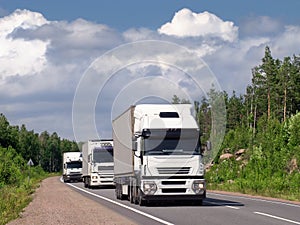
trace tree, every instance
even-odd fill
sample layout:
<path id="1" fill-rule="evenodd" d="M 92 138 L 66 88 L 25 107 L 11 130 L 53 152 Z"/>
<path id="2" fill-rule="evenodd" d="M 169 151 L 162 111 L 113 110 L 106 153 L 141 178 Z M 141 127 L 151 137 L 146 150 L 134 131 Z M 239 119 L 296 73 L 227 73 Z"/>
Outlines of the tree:
<path id="1" fill-rule="evenodd" d="M 287 104 L 288 96 L 290 93 L 290 91 L 288 90 L 291 85 L 290 79 L 291 73 L 291 67 L 292 65 L 290 61 L 290 57 L 285 57 L 283 62 L 281 66 L 280 67 L 278 75 L 279 75 L 279 90 L 281 95 L 281 99 L 283 99 L 279 102 L 280 106 L 282 102 L 283 108 L 283 113 L 282 111 L 283 117 L 283 121 L 286 121 L 287 111 Z"/>
<path id="2" fill-rule="evenodd" d="M 177 95 L 173 95 L 172 102 L 172 104 L 180 104 L 180 99 Z"/>
<path id="3" fill-rule="evenodd" d="M 182 98 L 184 99 L 180 99 L 177 95 L 173 95 L 172 102 L 172 104 L 190 104 L 190 101 L 186 99 Z"/>
<path id="4" fill-rule="evenodd" d="M 265 49 L 265 55 L 262 60 L 262 65 L 260 66 L 261 70 L 261 74 L 265 77 L 265 87 L 267 91 L 267 111 L 268 119 L 270 119 L 271 115 L 271 109 L 272 99 L 272 95 L 275 96 L 277 95 L 275 86 L 277 83 L 277 78 L 276 71 L 277 73 L 275 61 L 272 56 L 270 48 L 267 46 Z"/>
<path id="5" fill-rule="evenodd" d="M 40 144 L 38 138 L 38 134 L 34 133 L 34 130 L 28 131 L 27 130 L 24 124 L 23 124 L 19 132 L 19 139 L 17 147 L 17 152 L 21 154 L 24 159 L 27 160 L 32 159 L 34 163 L 35 164 L 39 163 L 38 162 L 40 151 Z"/>
<path id="6" fill-rule="evenodd" d="M 39 165 L 46 171 L 50 171 L 49 162 L 50 155 L 50 151 L 48 145 L 49 140 L 50 136 L 48 132 L 47 131 L 43 131 L 39 136 L 40 148 L 40 153 L 38 161 Z"/>
<path id="7" fill-rule="evenodd" d="M 227 117 L 227 129 L 233 129 L 237 126 L 238 126 L 242 124 L 243 114 L 244 109 L 243 98 L 242 96 L 237 97 L 235 92 L 234 90 L 232 95 L 228 100 L 228 96 L 226 95 L 225 94 L 225 99 L 227 99 L 226 103 Z"/>
<path id="8" fill-rule="evenodd" d="M 291 115 L 296 113 L 299 112 L 300 106 L 300 56 L 295 56 L 294 54 L 291 64 L 290 83 L 291 85 L 289 91 L 290 89 L 290 97 L 289 95 L 287 102 L 288 100 L 289 106 L 287 107 L 289 110 Z"/>
<path id="9" fill-rule="evenodd" d="M 9 135 L 9 123 L 5 116 L 1 113 L 0 114 L 0 146 L 5 147 L 3 148 L 7 148 L 10 144 Z"/>

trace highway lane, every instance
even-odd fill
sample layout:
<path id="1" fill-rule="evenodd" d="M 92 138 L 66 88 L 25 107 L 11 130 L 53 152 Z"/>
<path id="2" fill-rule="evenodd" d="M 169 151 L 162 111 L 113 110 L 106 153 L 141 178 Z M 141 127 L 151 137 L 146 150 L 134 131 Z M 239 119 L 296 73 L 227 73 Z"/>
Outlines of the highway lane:
<path id="1" fill-rule="evenodd" d="M 279 225 L 296 224 L 300 225 L 300 205 L 254 198 L 221 194 L 209 193 L 202 206 L 196 206 L 184 204 L 176 204 L 154 205 L 146 207 L 142 207 L 132 204 L 128 201 L 116 200 L 113 187 L 109 189 L 105 188 L 92 189 L 84 188 L 82 183 L 70 183 L 69 186 L 84 195 L 131 219 L 139 224 L 194 224 L 231 225 L 236 224 L 251 225 L 255 224 L 264 225 Z"/>

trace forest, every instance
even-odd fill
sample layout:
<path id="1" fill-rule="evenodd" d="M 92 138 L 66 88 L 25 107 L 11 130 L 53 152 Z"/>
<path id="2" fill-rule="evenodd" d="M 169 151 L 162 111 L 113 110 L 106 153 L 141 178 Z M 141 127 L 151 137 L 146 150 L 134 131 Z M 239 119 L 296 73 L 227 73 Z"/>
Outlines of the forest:
<path id="1" fill-rule="evenodd" d="M 260 64 L 252 68 L 252 82 L 247 87 L 244 95 L 237 95 L 235 91 L 230 94 L 225 92 L 217 93 L 212 89 L 208 97 L 194 102 L 196 118 L 203 135 L 201 141 L 206 142 L 215 128 L 212 123 L 212 101 L 217 96 L 224 100 L 226 109 L 226 129 L 225 136 L 217 156 L 207 168 L 206 177 L 209 189 L 236 191 L 244 193 L 257 194 L 300 201 L 300 67 L 300 56 L 288 56 L 283 59 L 277 59 L 273 58 L 270 47 L 266 46 L 264 55 Z M 69 151 L 79 151 L 77 143 L 69 140 L 60 138 L 56 132 L 50 134 L 46 131 L 39 134 L 31 130 L 27 130 L 25 125 L 17 126 L 11 125 L 1 112 L 0 117 L 0 198 L 4 200 L 0 202 L 0 224 L 4 224 L 9 219 L 18 215 L 10 212 L 26 205 L 30 199 L 29 195 L 40 180 L 52 173 L 61 171 L 62 163 L 62 153 Z M 178 98 L 175 94 L 172 103 L 186 103 L 186 100 Z M 27 162 L 31 159 L 34 164 L 33 168 L 28 166 Z"/>
<path id="2" fill-rule="evenodd" d="M 285 57 L 283 60 L 273 58 L 269 47 L 267 45 L 261 64 L 252 69 L 252 82 L 247 86 L 245 94 L 237 96 L 235 92 L 230 96 L 226 93 L 216 93 L 224 99 L 227 113 L 227 119 L 225 136 L 218 154 L 212 163 L 208 166 L 206 177 L 209 189 L 214 189 L 234 191 L 245 193 L 256 194 L 284 198 L 292 200 L 300 200 L 300 86 L 300 56 Z M 202 141 L 206 141 L 209 137 L 211 132 L 214 132 L 211 122 L 211 116 L 210 100 L 217 94 L 213 92 L 207 99 L 203 98 L 201 102 L 195 102 L 195 106 L 197 113 L 197 118 L 200 128 L 203 132 Z"/>
<path id="3" fill-rule="evenodd" d="M 56 132 L 50 134 L 46 131 L 39 134 L 34 132 L 34 130 L 27 130 L 24 124 L 20 127 L 11 125 L 5 116 L 1 112 L 0 117 L 0 200 L 0 224 L 5 224 L 12 219 L 17 218 L 19 213 L 30 201 L 31 195 L 39 184 L 41 180 L 55 173 L 57 175 L 62 166 L 62 153 L 69 151 L 79 151 L 78 147 L 76 142 L 60 138 Z M 32 160 L 33 166 L 28 165 L 29 160 Z"/>

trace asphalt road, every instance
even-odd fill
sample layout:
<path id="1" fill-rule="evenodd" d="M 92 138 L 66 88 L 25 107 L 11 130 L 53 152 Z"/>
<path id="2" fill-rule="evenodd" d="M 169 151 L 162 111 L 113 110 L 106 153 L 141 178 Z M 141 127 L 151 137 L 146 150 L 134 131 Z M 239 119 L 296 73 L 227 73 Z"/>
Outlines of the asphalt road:
<path id="1" fill-rule="evenodd" d="M 203 203 L 203 206 L 196 206 L 184 204 L 176 204 L 154 205 L 142 207 L 138 205 L 130 204 L 130 202 L 125 200 L 116 200 L 113 188 L 104 188 L 92 189 L 84 188 L 82 183 L 68 183 L 69 186 L 84 195 L 129 218 L 139 224 L 147 225 L 148 224 L 164 224 L 189 225 L 187 224 L 232 225 L 287 225 L 300 224 L 300 205 L 277 201 L 223 194 L 208 193 L 206 198 Z"/>

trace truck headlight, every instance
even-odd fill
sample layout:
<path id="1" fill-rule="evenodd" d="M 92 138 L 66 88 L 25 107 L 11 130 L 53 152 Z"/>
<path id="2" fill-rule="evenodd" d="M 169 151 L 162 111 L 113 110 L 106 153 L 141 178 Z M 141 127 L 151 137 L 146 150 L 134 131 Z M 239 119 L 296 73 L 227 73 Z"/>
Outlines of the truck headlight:
<path id="1" fill-rule="evenodd" d="M 143 185 L 143 190 L 146 195 L 153 195 L 157 190 L 157 185 L 153 182 L 144 182 Z"/>
<path id="2" fill-rule="evenodd" d="M 199 180 L 197 180 L 193 182 L 192 186 L 192 190 L 197 194 L 203 194 L 206 188 L 205 185 L 205 181 Z"/>

